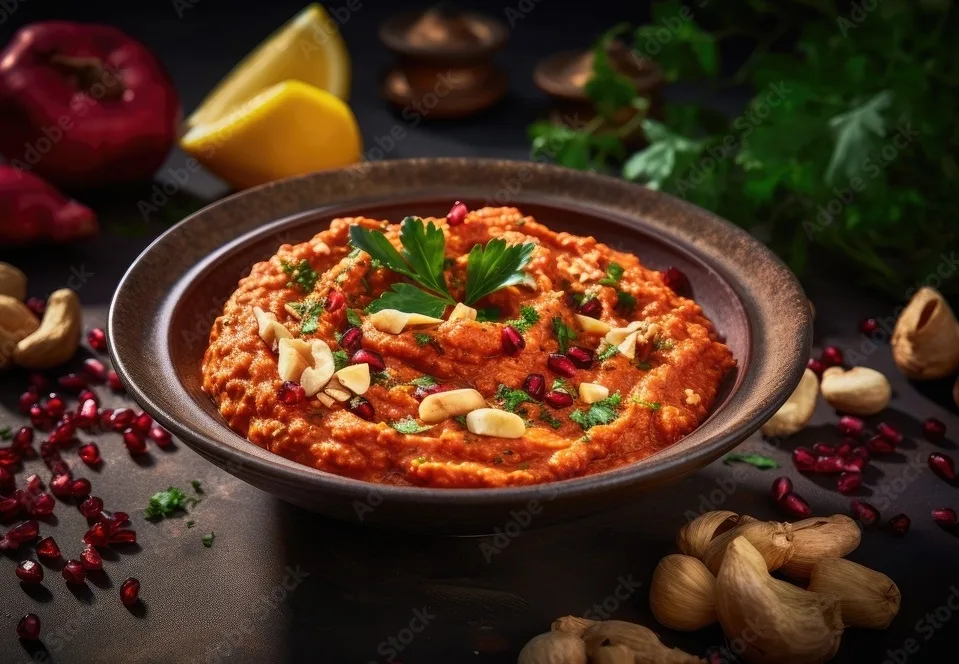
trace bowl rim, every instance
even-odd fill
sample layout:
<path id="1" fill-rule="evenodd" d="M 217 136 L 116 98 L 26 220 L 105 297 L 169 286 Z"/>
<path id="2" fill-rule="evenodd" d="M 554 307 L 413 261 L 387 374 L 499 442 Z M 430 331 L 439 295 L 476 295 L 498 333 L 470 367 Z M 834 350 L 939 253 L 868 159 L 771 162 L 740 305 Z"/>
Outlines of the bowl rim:
<path id="1" fill-rule="evenodd" d="M 471 158 L 423 158 L 372 162 L 280 180 L 230 195 L 188 216 L 155 239 L 129 267 L 117 287 L 110 305 L 107 322 L 109 351 L 116 370 L 132 398 L 165 427 L 207 459 L 225 467 L 238 462 L 246 472 L 277 484 L 302 489 L 327 491 L 346 499 L 365 500 L 372 494 L 392 503 L 498 506 L 557 495 L 583 498 L 645 482 L 652 484 L 683 471 L 699 470 L 756 431 L 788 399 L 804 372 L 812 337 L 808 302 L 796 278 L 772 252 L 745 231 L 716 216 L 679 199 L 613 177 L 534 162 Z M 767 347 L 754 326 L 758 323 L 779 324 L 793 316 L 797 333 L 777 340 L 778 354 L 787 357 L 786 365 L 764 366 L 754 361 L 729 399 L 734 399 L 754 371 L 776 372 L 775 389 L 764 398 L 751 417 L 695 444 L 687 453 L 655 458 L 685 440 L 640 461 L 608 471 L 542 484 L 492 488 L 442 488 L 378 484 L 325 472 L 281 457 L 249 443 L 220 420 L 223 433 L 248 443 L 248 450 L 192 430 L 156 401 L 140 383 L 137 358 L 123 356 L 117 349 L 125 327 L 118 314 L 134 291 L 134 285 L 152 254 L 215 210 L 264 196 L 307 188 L 317 180 L 341 178 L 381 180 L 417 170 L 451 173 L 466 167 L 476 170 L 485 168 L 503 175 L 527 169 L 544 178 L 576 183 L 588 190 L 614 191 L 655 204 L 650 210 L 621 209 L 621 215 L 638 218 L 667 234 L 664 240 L 716 269 L 741 300 L 751 330 L 750 352 Z M 720 234 L 728 241 L 742 244 L 751 264 L 740 262 L 734 266 L 753 275 L 747 284 L 732 282 L 724 272 L 730 266 L 705 255 L 702 249 L 711 245 L 693 244 L 655 217 L 658 206 L 662 212 L 687 214 L 702 235 Z M 776 280 L 779 299 L 774 309 L 781 318 L 754 319 L 763 303 L 751 295 L 745 285 L 758 286 Z M 279 225 L 301 215 L 320 213 L 326 204 L 316 202 L 298 211 L 276 214 L 266 226 Z M 180 297 L 190 285 L 189 277 L 205 260 L 221 254 L 219 247 L 201 257 L 177 279 Z M 156 378 L 193 400 L 177 376 Z M 434 189 L 456 189 L 455 182 L 421 185 L 423 195 Z M 164 321 L 168 322 L 176 303 L 159 296 L 161 312 L 167 302 Z M 377 204 L 362 197 L 344 197 L 335 207 L 346 207 L 349 202 Z M 693 436 L 712 419 L 713 413 L 688 436 Z M 594 215 L 599 201 L 588 201 Z M 257 230 L 253 225 L 237 241 Z M 169 344 L 164 344 L 161 354 L 169 354 Z M 571 200 L 562 208 L 577 208 Z M 168 340 L 170 330 L 159 331 Z M 736 403 L 725 403 L 723 408 L 732 408 Z M 522 207 L 522 195 L 515 205 Z"/>

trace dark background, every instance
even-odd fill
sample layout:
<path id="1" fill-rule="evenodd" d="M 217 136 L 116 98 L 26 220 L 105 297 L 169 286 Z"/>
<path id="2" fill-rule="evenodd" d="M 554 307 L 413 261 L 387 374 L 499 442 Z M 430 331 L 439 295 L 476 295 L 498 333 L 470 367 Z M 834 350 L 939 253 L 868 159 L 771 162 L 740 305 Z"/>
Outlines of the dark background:
<path id="1" fill-rule="evenodd" d="M 132 463 L 114 434 L 99 440 L 107 463 L 89 477 L 109 508 L 131 512 L 141 545 L 113 555 L 103 576 L 92 580 L 84 592 L 69 593 L 55 568 L 47 568 L 46 592 L 27 594 L 13 581 L 14 555 L 0 559 L 0 662 L 26 662 L 31 654 L 58 662 L 120 661 L 139 662 L 388 662 L 388 639 L 401 637 L 419 611 L 427 623 L 395 657 L 396 662 L 513 662 L 521 645 L 560 615 L 593 613 L 657 626 L 648 609 L 648 582 L 658 558 L 673 550 L 673 536 L 690 514 L 718 507 L 776 519 L 767 488 L 778 472 L 715 464 L 690 478 L 615 511 L 575 523 L 536 529 L 536 519 L 515 538 L 436 538 L 370 531 L 337 523 L 280 502 L 209 465 L 182 444 L 169 453 L 153 451 L 148 462 Z M 903 590 L 902 612 L 887 632 L 847 631 L 837 662 L 953 661 L 959 618 L 946 602 L 959 596 L 959 540 L 935 527 L 928 515 L 935 506 L 959 507 L 956 490 L 932 476 L 924 462 L 933 445 L 917 439 L 920 421 L 934 415 L 959 432 L 959 423 L 945 383 L 917 386 L 900 378 L 885 343 L 867 347 L 856 326 L 869 314 L 891 323 L 901 302 L 876 298 L 827 273 L 817 273 L 804 284 L 817 307 L 816 342 L 864 353 L 863 363 L 885 372 L 894 383 L 895 399 L 884 416 L 908 433 L 901 453 L 871 466 L 864 495 L 882 509 L 884 518 L 907 511 L 914 527 L 903 541 L 872 528 L 851 558 L 889 574 Z M 6 2 L 16 10 L 0 27 L 1 44 L 22 24 L 52 18 L 110 22 L 148 45 L 170 69 L 188 113 L 231 66 L 303 5 L 283 0 L 256 3 L 197 0 L 179 16 L 174 2 Z M 390 156 L 475 156 L 527 159 L 526 126 L 547 108 L 530 79 L 535 62 L 550 52 L 589 46 L 598 34 L 621 19 L 637 23 L 646 17 L 647 3 L 598 0 L 580 3 L 540 0 L 511 31 L 509 45 L 497 59 L 510 72 L 511 94 L 501 105 L 468 121 L 425 123 L 410 131 Z M 135 203 L 150 188 L 133 186 L 85 200 L 95 206 L 106 229 L 102 238 L 76 246 L 19 251 L 0 248 L 0 259 L 15 263 L 31 276 L 31 295 L 41 296 L 81 273 L 87 328 L 103 324 L 114 286 L 132 260 L 164 226 L 159 221 L 143 226 Z M 390 13 L 429 3 L 367 1 L 341 25 L 353 62 L 352 105 L 369 150 L 400 121 L 378 95 L 376 82 L 391 60 L 374 35 L 379 22 Z M 793 472 L 788 456 L 794 445 L 836 440 L 835 415 L 822 405 L 810 429 L 778 446 L 752 436 L 741 448 L 775 456 L 819 515 L 848 511 L 849 500 L 822 483 Z M 187 488 L 191 479 L 202 480 L 207 494 L 189 516 L 150 524 L 140 516 L 150 494 L 171 484 Z M 68 558 L 79 553 L 83 522 L 68 505 L 58 505 L 57 519 L 41 527 L 56 537 Z M 700 655 L 725 644 L 717 627 L 685 635 L 658 628 L 667 643 Z M 26 376 L 5 374 L 0 392 L 0 426 L 22 424 L 15 406 Z M 43 649 L 25 650 L 12 633 L 18 617 L 31 610 L 44 620 Z M 185 210 L 227 192 L 220 182 L 202 172 L 190 178 Z M 117 587 L 129 575 L 143 580 L 144 611 L 129 613 L 117 601 Z M 520 2 L 459 3 L 501 17 Z M 203 548 L 199 537 L 212 530 L 218 536 L 212 549 Z M 184 155 L 174 152 L 167 167 L 180 166 Z M 734 108 L 737 96 L 710 101 Z M 118 406 L 124 397 L 111 395 L 106 402 Z M 953 433 L 941 448 L 954 450 Z M 186 529 L 186 518 L 197 520 L 196 529 Z M 919 652 L 905 654 L 911 642 Z"/>

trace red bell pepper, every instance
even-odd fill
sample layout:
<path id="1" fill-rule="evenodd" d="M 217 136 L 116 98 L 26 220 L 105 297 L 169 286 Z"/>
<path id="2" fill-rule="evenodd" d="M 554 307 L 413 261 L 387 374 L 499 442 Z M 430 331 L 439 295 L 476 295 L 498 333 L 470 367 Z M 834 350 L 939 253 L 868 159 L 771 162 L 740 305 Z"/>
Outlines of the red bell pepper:
<path id="1" fill-rule="evenodd" d="M 116 28 L 107 26 L 55 21 L 36 23 L 20 29 L 0 55 L 0 152 L 16 168 L 33 171 L 59 186 L 94 186 L 149 179 L 162 164 L 176 137 L 181 114 L 179 98 L 167 72 L 148 49 Z"/>
<path id="2" fill-rule="evenodd" d="M 99 228 L 93 211 L 74 201 L 66 198 L 52 186 L 35 175 L 10 166 L 0 165 L 0 245 L 21 244 L 47 239 L 59 242 L 66 242 L 95 234 Z"/>

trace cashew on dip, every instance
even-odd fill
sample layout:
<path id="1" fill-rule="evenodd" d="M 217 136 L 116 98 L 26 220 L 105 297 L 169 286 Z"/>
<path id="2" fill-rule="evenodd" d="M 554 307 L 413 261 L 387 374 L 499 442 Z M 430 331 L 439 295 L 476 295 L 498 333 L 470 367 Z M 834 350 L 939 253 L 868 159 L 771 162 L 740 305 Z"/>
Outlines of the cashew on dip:
<path id="1" fill-rule="evenodd" d="M 672 291 L 660 272 L 644 268 L 635 255 L 614 250 L 592 238 L 556 232 L 513 208 L 486 208 L 470 212 L 458 202 L 445 219 L 409 217 L 397 224 L 360 217 L 337 219 L 307 243 L 281 246 L 275 256 L 251 268 L 214 323 L 202 366 L 204 388 L 232 429 L 270 452 L 327 472 L 376 483 L 452 488 L 527 485 L 593 474 L 633 463 L 669 446 L 696 428 L 707 416 L 723 378 L 736 364 L 697 303 Z"/>

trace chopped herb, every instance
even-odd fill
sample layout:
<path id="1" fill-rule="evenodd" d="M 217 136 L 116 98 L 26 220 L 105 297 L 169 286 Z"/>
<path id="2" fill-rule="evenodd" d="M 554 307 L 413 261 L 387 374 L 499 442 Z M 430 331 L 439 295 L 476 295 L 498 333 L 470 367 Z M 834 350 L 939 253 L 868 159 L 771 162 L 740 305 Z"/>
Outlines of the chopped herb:
<path id="1" fill-rule="evenodd" d="M 617 346 L 610 344 L 600 349 L 596 355 L 596 359 L 600 362 L 604 362 L 619 354 L 619 350 Z"/>
<path id="2" fill-rule="evenodd" d="M 562 426 L 562 422 L 553 416 L 546 407 L 541 407 L 538 419 L 544 422 L 550 426 L 554 429 L 558 429 Z"/>
<path id="3" fill-rule="evenodd" d="M 576 338 L 576 334 L 573 329 L 568 326 L 560 317 L 553 317 L 552 322 L 553 330 L 559 344 L 559 352 L 565 354 L 568 348 L 570 342 Z"/>
<path id="4" fill-rule="evenodd" d="M 0 429 L 0 440 L 8 440 L 12 438 L 12 428 L 8 426 Z"/>
<path id="5" fill-rule="evenodd" d="M 637 302 L 635 296 L 623 291 L 617 291 L 617 308 L 625 312 L 630 312 L 634 310 Z"/>
<path id="6" fill-rule="evenodd" d="M 196 522 L 193 520 L 188 520 L 186 523 L 186 525 L 188 529 L 192 529 L 195 525 Z"/>
<path id="7" fill-rule="evenodd" d="M 306 293 L 312 292 L 319 277 L 318 273 L 314 270 L 308 260 L 302 259 L 298 264 L 294 265 L 286 261 L 281 261 L 281 265 L 284 273 L 290 276 L 290 280 L 287 285 L 288 287 L 299 286 Z"/>
<path id="8" fill-rule="evenodd" d="M 477 311 L 476 322 L 497 322 L 500 317 L 500 309 L 496 307 L 480 308 Z"/>
<path id="9" fill-rule="evenodd" d="M 415 378 L 408 382 L 408 385 L 412 385 L 418 387 L 429 387 L 437 384 L 437 382 L 432 376 L 424 375 L 419 377 Z"/>
<path id="10" fill-rule="evenodd" d="M 165 491 L 155 493 L 151 498 L 145 512 L 145 517 L 148 518 L 166 517 L 178 510 L 184 510 L 187 499 L 186 495 L 178 488 L 171 486 Z"/>
<path id="11" fill-rule="evenodd" d="M 392 377 L 387 370 L 371 373 L 371 383 L 388 388 L 395 384 Z"/>
<path id="12" fill-rule="evenodd" d="M 191 480 L 191 484 L 195 493 L 200 494 L 204 493 L 201 482 L 198 480 Z"/>
<path id="13" fill-rule="evenodd" d="M 618 416 L 618 408 L 622 399 L 618 392 L 598 402 L 591 404 L 587 411 L 577 410 L 570 414 L 570 419 L 580 425 L 584 431 L 598 425 L 605 425 L 614 421 Z"/>
<path id="14" fill-rule="evenodd" d="M 516 410 L 522 403 L 534 401 L 528 393 L 522 390 L 517 390 L 511 389 L 506 386 L 501 384 L 499 387 L 495 396 L 496 400 L 501 401 L 504 409 L 510 412 L 516 412 Z"/>
<path id="15" fill-rule="evenodd" d="M 572 293 L 570 296 L 577 306 L 581 306 L 588 300 L 596 298 L 585 293 Z M 565 291 L 569 286 L 569 282 L 566 280 L 564 280 L 565 285 L 561 288 Z"/>
<path id="16" fill-rule="evenodd" d="M 383 266 L 383 262 L 375 258 L 371 258 L 370 267 L 371 271 L 379 269 Z"/>
<path id="17" fill-rule="evenodd" d="M 780 467 L 778 463 L 773 459 L 769 457 L 757 454 L 751 454 L 731 453 L 726 456 L 723 461 L 726 465 L 738 462 L 746 463 L 760 469 L 774 469 Z"/>
<path id="18" fill-rule="evenodd" d="M 418 424 L 412 416 L 407 416 L 407 417 L 397 421 L 390 422 L 390 426 L 402 434 L 416 434 L 424 432 L 431 429 L 432 426 Z"/>
<path id="19" fill-rule="evenodd" d="M 334 361 L 335 368 L 336 372 L 345 367 L 349 364 L 349 356 L 345 350 L 337 350 L 332 353 Z"/>
<path id="20" fill-rule="evenodd" d="M 214 532 L 210 532 L 209 534 L 203 536 L 201 541 L 206 548 L 211 548 L 214 542 L 216 536 Z"/>
<path id="21" fill-rule="evenodd" d="M 343 335 L 344 334 L 338 331 L 334 331 L 334 338 L 337 344 L 340 344 L 342 340 Z"/>
<path id="22" fill-rule="evenodd" d="M 414 338 L 418 346 L 424 346 L 433 343 L 434 339 L 431 335 L 423 333 L 414 333 Z"/>
<path id="23" fill-rule="evenodd" d="M 579 439 L 579 442 L 588 442 L 591 440 L 591 436 L 589 434 L 585 434 Z"/>
<path id="24" fill-rule="evenodd" d="M 631 402 L 638 405 L 655 411 L 661 409 L 661 402 L 651 402 L 645 401 L 639 398 L 638 395 L 634 395 L 631 399 Z"/>
<path id="25" fill-rule="evenodd" d="M 526 221 L 524 218 L 520 218 L 522 219 L 518 219 L 515 223 L 516 226 L 521 226 L 525 225 Z"/>
<path id="26" fill-rule="evenodd" d="M 550 389 L 553 390 L 559 390 L 568 391 L 567 383 L 566 383 L 565 379 L 561 378 L 556 378 L 553 382 Z"/>
<path id="27" fill-rule="evenodd" d="M 602 278 L 598 283 L 604 285 L 614 287 L 618 286 L 624 271 L 623 267 L 612 261 L 607 268 L 606 277 Z"/>
<path id="28" fill-rule="evenodd" d="M 660 338 L 657 338 L 654 344 L 654 346 L 657 351 L 662 350 L 669 350 L 674 347 L 674 343 L 672 340 Z"/>
<path id="29" fill-rule="evenodd" d="M 357 311 L 353 309 L 348 309 L 346 313 L 347 322 L 352 326 L 361 327 L 362 321 Z"/>
<path id="30" fill-rule="evenodd" d="M 415 458 L 411 462 L 415 465 L 419 465 L 427 462 L 427 458 L 423 456 L 422 456 Z"/>
<path id="31" fill-rule="evenodd" d="M 635 366 L 641 370 L 646 371 L 650 371 L 648 370 L 652 369 L 652 364 L 648 362 L 638 362 Z"/>
<path id="32" fill-rule="evenodd" d="M 467 425 L 466 421 L 466 417 L 465 415 L 461 415 L 459 416 L 455 416 L 453 419 L 460 424 L 465 428 Z"/>
<path id="33" fill-rule="evenodd" d="M 525 333 L 540 320 L 540 314 L 532 307 L 525 305 L 521 307 L 519 318 L 505 321 L 505 324 L 514 327 L 521 333 Z"/>
<path id="34" fill-rule="evenodd" d="M 301 319 L 300 331 L 304 334 L 311 334 L 317 330 L 319 317 L 324 310 L 324 305 L 320 302 L 305 300 L 306 301 L 290 303 L 289 306 L 300 315 Z"/>

